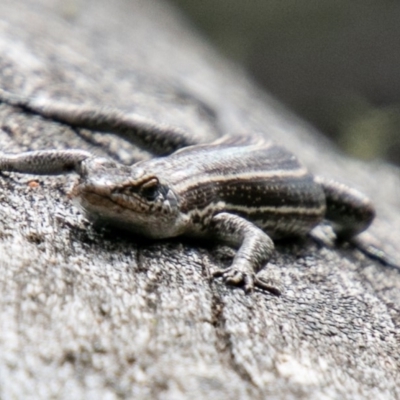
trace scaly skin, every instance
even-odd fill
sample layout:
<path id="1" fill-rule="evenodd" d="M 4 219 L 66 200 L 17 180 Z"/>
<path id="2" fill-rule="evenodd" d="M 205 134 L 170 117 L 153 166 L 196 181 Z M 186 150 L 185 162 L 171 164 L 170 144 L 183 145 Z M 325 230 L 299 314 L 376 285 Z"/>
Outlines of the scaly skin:
<path id="1" fill-rule="evenodd" d="M 21 153 L 16 155 L 0 154 L 0 170 L 34 174 L 60 174 L 74 172 L 81 177 L 72 192 L 88 218 L 98 224 L 116 226 L 156 239 L 183 235 L 216 239 L 238 249 L 231 266 L 227 269 L 214 271 L 214 275 L 223 277 L 226 282 L 237 285 L 243 284 L 246 291 L 252 291 L 255 285 L 276 294 L 278 290 L 259 279 L 256 274 L 268 261 L 274 249 L 273 238 L 305 235 L 325 219 L 329 220 L 338 236 L 349 239 L 366 229 L 373 220 L 375 213 L 371 202 L 360 192 L 337 183 L 313 177 L 291 153 L 281 147 L 253 136 L 235 136 L 225 137 L 209 144 L 194 144 L 189 135 L 179 129 L 159 125 L 109 109 L 91 109 L 60 103 L 18 97 L 0 90 L 0 99 L 9 104 L 33 111 L 43 116 L 75 126 L 80 126 L 100 131 L 111 131 L 155 153 L 169 156 L 140 162 L 130 166 L 124 166 L 110 159 L 96 157 L 83 150 L 51 150 Z"/>

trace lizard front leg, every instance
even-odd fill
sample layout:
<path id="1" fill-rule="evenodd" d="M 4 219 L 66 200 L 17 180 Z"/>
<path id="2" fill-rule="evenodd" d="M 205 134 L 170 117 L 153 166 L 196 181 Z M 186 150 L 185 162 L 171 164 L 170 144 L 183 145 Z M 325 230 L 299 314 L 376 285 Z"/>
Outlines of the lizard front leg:
<path id="1" fill-rule="evenodd" d="M 238 249 L 231 266 L 225 269 L 219 269 L 213 272 L 213 276 L 222 276 L 226 282 L 234 285 L 243 284 L 246 292 L 252 291 L 255 285 L 269 291 L 274 294 L 280 294 L 278 289 L 265 283 L 255 275 L 269 259 L 274 249 L 274 244 L 271 238 L 267 234 L 250 222 L 236 215 L 223 212 L 214 216 L 211 221 L 211 234 L 215 237 Z"/>

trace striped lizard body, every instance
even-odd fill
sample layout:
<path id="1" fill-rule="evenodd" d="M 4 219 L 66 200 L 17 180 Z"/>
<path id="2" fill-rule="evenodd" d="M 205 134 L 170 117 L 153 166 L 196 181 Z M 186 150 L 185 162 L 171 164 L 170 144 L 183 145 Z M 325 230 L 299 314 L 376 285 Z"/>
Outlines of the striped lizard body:
<path id="1" fill-rule="evenodd" d="M 226 282 L 233 284 L 243 284 L 246 291 L 251 291 L 255 285 L 275 293 L 280 291 L 261 280 L 256 274 L 268 261 L 274 249 L 273 239 L 297 235 L 305 235 L 324 219 L 329 220 L 338 236 L 350 238 L 369 227 L 375 213 L 371 202 L 360 192 L 340 184 L 312 176 L 291 153 L 281 147 L 253 136 L 237 136 L 225 137 L 210 144 L 193 144 L 193 139 L 182 130 L 154 124 L 139 117 L 108 109 L 89 108 L 16 96 L 0 90 L 0 101 L 16 106 L 69 125 L 112 132 L 163 157 L 139 162 L 130 166 L 124 166 L 110 159 L 100 158 L 81 150 L 49 150 L 12 154 L 0 154 L 0 170 L 37 174 L 59 174 L 74 172 L 80 177 L 73 190 L 74 197 L 89 219 L 96 223 L 125 229 L 153 238 L 168 238 L 182 235 L 212 238 L 238 248 L 230 268 L 214 271 L 215 276 L 222 275 Z"/>
<path id="2" fill-rule="evenodd" d="M 272 143 L 249 137 L 228 137 L 208 145 L 191 146 L 178 151 L 166 158 L 158 158 L 138 164 L 155 175 L 173 189 L 180 201 L 180 211 L 192 221 L 194 231 L 201 233 L 215 214 L 222 211 L 238 215 L 252 222 L 273 238 L 305 234 L 321 221 L 325 213 L 325 197 L 321 186 L 315 184 L 312 176 L 298 161 L 293 155 L 283 148 Z"/>

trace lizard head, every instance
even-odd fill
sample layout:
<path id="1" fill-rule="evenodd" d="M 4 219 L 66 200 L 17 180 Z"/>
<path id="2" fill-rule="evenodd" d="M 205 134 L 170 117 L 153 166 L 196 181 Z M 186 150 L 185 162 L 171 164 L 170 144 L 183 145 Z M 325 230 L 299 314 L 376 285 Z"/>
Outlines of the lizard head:
<path id="1" fill-rule="evenodd" d="M 108 159 L 92 157 L 82 161 L 80 169 L 80 179 L 73 189 L 73 194 L 89 219 L 96 223 L 103 225 L 109 225 L 138 233 L 149 237 L 158 238 L 177 236 L 181 233 L 185 223 L 181 216 L 179 209 L 178 199 L 176 195 L 166 182 L 161 182 L 156 175 L 138 166 L 125 166 Z"/>

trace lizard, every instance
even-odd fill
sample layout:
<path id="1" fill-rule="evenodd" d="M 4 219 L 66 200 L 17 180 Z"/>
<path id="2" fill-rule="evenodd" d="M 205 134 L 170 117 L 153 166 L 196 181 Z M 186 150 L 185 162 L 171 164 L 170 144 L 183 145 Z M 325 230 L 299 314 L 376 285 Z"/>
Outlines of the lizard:
<path id="1" fill-rule="evenodd" d="M 275 239 L 308 235 L 313 228 L 325 221 L 330 223 L 337 237 L 349 241 L 368 228 L 375 216 L 374 205 L 364 194 L 343 184 L 312 175 L 291 152 L 276 144 L 255 135 L 237 135 L 225 136 L 210 143 L 199 143 L 183 130 L 148 121 L 138 116 L 127 114 L 111 108 L 87 107 L 15 95 L 0 89 L 0 101 L 74 127 L 86 128 L 96 131 L 113 133 L 150 152 L 157 157 L 127 166 L 108 158 L 98 157 L 87 151 L 74 149 L 29 151 L 16 154 L 0 153 L 0 172 L 8 171 L 29 174 L 54 174 L 77 173 L 79 178 L 71 193 L 87 218 L 95 224 L 121 228 L 154 239 L 161 239 L 185 236 L 213 239 L 237 250 L 230 267 L 213 270 L 212 276 L 222 276 L 226 283 L 243 286 L 246 292 L 251 292 L 255 286 L 279 295 L 281 290 L 267 283 L 257 274 L 273 255 Z"/>

